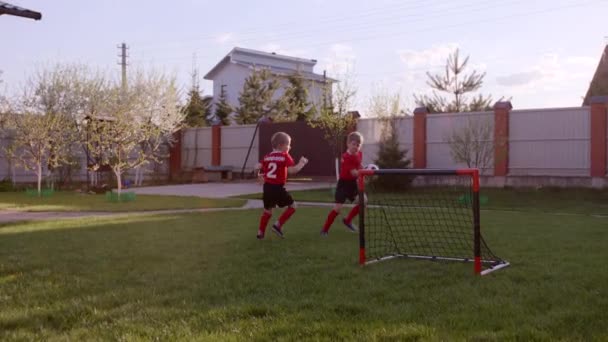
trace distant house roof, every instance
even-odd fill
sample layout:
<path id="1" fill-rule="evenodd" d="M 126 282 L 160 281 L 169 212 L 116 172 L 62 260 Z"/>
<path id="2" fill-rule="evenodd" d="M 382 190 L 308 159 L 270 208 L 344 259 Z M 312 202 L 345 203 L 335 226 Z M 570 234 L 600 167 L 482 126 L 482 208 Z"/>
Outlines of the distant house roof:
<path id="1" fill-rule="evenodd" d="M 42 16 L 42 13 L 15 6 L 10 4 L 2 1 L 0 1 L 0 15 L 4 15 L 2 14 L 17 16 L 36 20 L 40 20 Z"/>
<path id="2" fill-rule="evenodd" d="M 589 105 L 591 101 L 591 97 L 601 95 L 608 95 L 608 46 L 607 44 L 599 61 L 595 72 L 590 84 L 582 105 L 584 106 Z"/>
<path id="3" fill-rule="evenodd" d="M 292 75 L 297 69 L 293 69 L 260 63 L 255 63 L 248 61 L 240 60 L 237 55 L 244 55 L 264 57 L 280 61 L 286 61 L 312 68 L 317 62 L 315 59 L 307 59 L 289 56 L 249 49 L 235 47 L 210 70 L 204 77 L 204 79 L 213 80 L 218 71 L 227 64 L 230 63 L 250 68 L 257 67 L 268 68 L 273 74 L 283 76 Z M 311 72 L 303 71 L 299 71 L 302 76 L 308 79 L 322 81 L 335 82 L 336 80 Z"/>

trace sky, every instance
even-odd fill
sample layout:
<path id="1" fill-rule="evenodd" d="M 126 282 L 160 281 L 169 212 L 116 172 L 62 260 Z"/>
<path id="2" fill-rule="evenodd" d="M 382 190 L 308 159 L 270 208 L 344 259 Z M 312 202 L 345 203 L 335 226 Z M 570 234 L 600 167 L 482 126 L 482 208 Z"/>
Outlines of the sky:
<path id="1" fill-rule="evenodd" d="M 180 86 L 187 90 L 192 82 L 192 69 L 198 70 L 201 88 L 205 94 L 212 94 L 212 83 L 201 78 L 235 46 L 318 60 L 315 72 L 339 79 L 347 75 L 358 92 L 353 107 L 366 115 L 371 97 L 384 91 L 402 96 L 403 106 L 411 111 L 415 106 L 412 94 L 430 94 L 426 73 L 442 73 L 448 55 L 458 47 L 462 56 L 470 56 L 468 69 L 486 73 L 480 93 L 491 95 L 494 99 L 511 98 L 514 109 L 580 106 L 606 44 L 608 33 L 605 16 L 608 11 L 608 0 L 505 0 L 500 2 L 488 0 L 333 0 L 283 1 L 275 0 L 238 1 L 197 1 L 191 0 L 155 1 L 8 0 L 11 4 L 41 12 L 42 21 L 4 15 L 0 17 L 0 67 L 2 71 L 0 89 L 8 94 L 16 93 L 35 71 L 60 63 L 84 63 L 93 68 L 100 68 L 119 78 L 120 73 L 118 44 L 125 42 L 128 47 L 128 70 L 153 68 L 175 75 Z"/>

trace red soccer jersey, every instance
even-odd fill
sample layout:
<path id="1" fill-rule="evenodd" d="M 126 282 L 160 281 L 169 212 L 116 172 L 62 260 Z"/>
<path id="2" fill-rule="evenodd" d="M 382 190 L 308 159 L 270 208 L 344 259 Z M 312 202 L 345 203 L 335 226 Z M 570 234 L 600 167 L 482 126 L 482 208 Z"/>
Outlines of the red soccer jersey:
<path id="1" fill-rule="evenodd" d="M 286 183 L 287 177 L 287 168 L 296 164 L 288 152 L 274 151 L 265 156 L 261 161 L 262 165 L 262 171 L 264 178 L 265 183 L 276 184 L 282 185 Z"/>
<path id="2" fill-rule="evenodd" d="M 352 169 L 356 170 L 360 169 L 362 161 L 362 152 L 360 151 L 355 154 L 351 154 L 347 152 L 343 153 L 341 160 L 340 175 L 340 179 L 347 180 L 354 180 L 358 178 L 350 173 Z"/>

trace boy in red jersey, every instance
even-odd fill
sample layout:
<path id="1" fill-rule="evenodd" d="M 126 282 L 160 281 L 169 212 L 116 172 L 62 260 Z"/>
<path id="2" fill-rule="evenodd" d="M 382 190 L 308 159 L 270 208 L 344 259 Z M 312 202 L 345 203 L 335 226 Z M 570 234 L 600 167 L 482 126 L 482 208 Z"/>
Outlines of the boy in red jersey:
<path id="1" fill-rule="evenodd" d="M 257 235 L 257 239 L 263 239 L 265 234 L 266 227 L 272 215 L 272 209 L 277 206 L 281 208 L 288 206 L 279 218 L 277 222 L 272 225 L 272 231 L 280 237 L 284 238 L 282 227 L 295 211 L 296 205 L 290 194 L 286 190 L 284 186 L 286 182 L 288 173 L 293 174 L 297 173 L 305 166 L 308 161 L 305 157 L 301 157 L 297 165 L 289 154 L 291 146 L 291 137 L 287 134 L 283 132 L 277 132 L 271 138 L 271 143 L 274 150 L 265 156 L 262 160 L 256 167 L 259 171 L 259 177 L 263 177 L 264 182 L 263 189 L 263 196 L 264 210 L 260 219 L 259 229 Z"/>
<path id="2" fill-rule="evenodd" d="M 363 140 L 362 135 L 358 132 L 351 132 L 347 138 L 347 150 L 342 156 L 341 161 L 340 174 L 335 193 L 335 203 L 333 208 L 330 212 L 320 233 L 323 237 L 327 235 L 332 224 L 335 219 L 339 214 L 342 207 L 347 199 L 353 203 L 358 195 L 357 177 L 358 179 L 358 170 L 362 168 L 362 153 L 360 150 Z M 352 220 L 359 212 L 359 206 L 357 203 L 342 221 L 345 226 L 352 232 L 356 232 L 357 228 L 352 224 Z"/>

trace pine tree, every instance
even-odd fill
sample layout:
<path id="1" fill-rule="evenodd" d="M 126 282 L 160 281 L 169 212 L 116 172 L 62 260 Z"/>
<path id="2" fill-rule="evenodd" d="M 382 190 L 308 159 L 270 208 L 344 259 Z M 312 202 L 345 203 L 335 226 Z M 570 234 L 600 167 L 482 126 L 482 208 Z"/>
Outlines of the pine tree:
<path id="1" fill-rule="evenodd" d="M 182 109 L 186 116 L 185 122 L 188 127 L 201 127 L 209 125 L 208 118 L 211 108 L 210 100 L 202 98 L 198 86 L 194 86 L 188 93 L 189 99 L 187 105 Z"/>
<path id="2" fill-rule="evenodd" d="M 410 167 L 411 161 L 406 157 L 408 150 L 400 148 L 398 138 L 395 118 L 391 119 L 385 119 L 385 131 L 384 138 L 380 145 L 377 158 L 374 163 L 381 169 L 401 169 Z M 407 189 L 410 185 L 412 181 L 411 177 L 400 175 L 384 175 L 374 179 L 374 183 L 378 188 L 386 190 L 400 190 Z"/>
<path id="3" fill-rule="evenodd" d="M 273 78 L 268 69 L 255 69 L 245 81 L 244 87 L 239 96 L 239 107 L 236 111 L 236 122 L 240 124 L 256 124 L 258 120 L 264 116 L 269 117 L 274 117 L 281 112 L 282 100 L 273 100 L 274 93 L 280 86 L 279 81 Z"/>
<path id="4" fill-rule="evenodd" d="M 479 73 L 475 70 L 468 74 L 463 74 L 468 64 L 469 56 L 462 61 L 460 60 L 459 52 L 458 48 L 451 54 L 446 62 L 445 70 L 445 74 L 439 74 L 433 75 L 428 72 L 426 73 L 429 79 L 427 83 L 433 90 L 433 96 L 423 95 L 413 95 L 418 106 L 428 107 L 431 113 L 443 113 L 466 112 L 491 110 L 493 101 L 491 96 L 485 96 L 480 94 L 475 97 L 468 99 L 467 94 L 477 91 L 482 86 L 485 73 Z M 450 94 L 452 98 L 443 96 L 439 93 L 445 93 Z"/>
<path id="5" fill-rule="evenodd" d="M 222 85 L 220 93 L 219 100 L 216 106 L 214 115 L 216 120 L 222 125 L 230 125 L 230 116 L 233 111 L 232 106 L 228 103 L 225 90 L 224 89 L 224 85 Z"/>
<path id="6" fill-rule="evenodd" d="M 286 89 L 282 99 L 285 107 L 284 116 L 277 121 L 282 121 L 299 121 L 306 121 L 312 118 L 314 114 L 314 109 L 308 101 L 308 90 L 305 86 L 303 76 L 298 72 L 288 77 L 289 86 Z"/>

